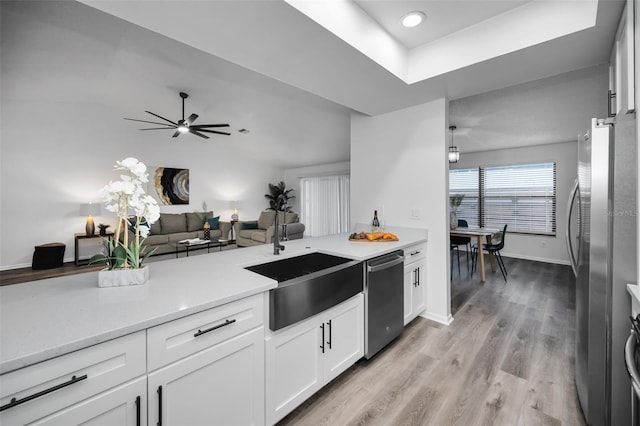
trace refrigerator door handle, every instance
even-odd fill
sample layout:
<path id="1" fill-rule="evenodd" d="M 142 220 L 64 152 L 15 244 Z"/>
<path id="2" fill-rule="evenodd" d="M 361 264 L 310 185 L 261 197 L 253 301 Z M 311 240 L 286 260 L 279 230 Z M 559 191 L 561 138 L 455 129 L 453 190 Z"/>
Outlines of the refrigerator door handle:
<path id="1" fill-rule="evenodd" d="M 571 236 L 571 219 L 576 200 L 579 200 L 578 194 L 579 188 L 579 182 L 577 177 L 571 190 L 567 205 L 567 212 L 566 231 L 565 233 L 567 249 L 571 266 L 574 274 L 577 278 L 577 268 L 578 260 L 576 256 Z M 581 233 L 580 225 L 578 232 Z"/>

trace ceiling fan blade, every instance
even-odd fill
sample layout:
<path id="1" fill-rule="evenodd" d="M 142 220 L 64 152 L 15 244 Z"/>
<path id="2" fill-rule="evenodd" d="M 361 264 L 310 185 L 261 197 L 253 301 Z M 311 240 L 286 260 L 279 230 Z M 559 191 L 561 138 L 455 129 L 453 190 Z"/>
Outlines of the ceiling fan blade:
<path id="1" fill-rule="evenodd" d="M 199 129 L 209 127 L 229 127 L 229 124 L 202 124 L 193 126 L 191 126 Z"/>
<path id="2" fill-rule="evenodd" d="M 189 128 L 189 132 L 193 134 L 201 137 L 207 139 L 209 139 L 209 137 L 203 134 L 198 131 L 194 130 L 191 128 Z"/>
<path id="3" fill-rule="evenodd" d="M 179 136 L 182 132 L 179 130 L 177 130 L 172 136 L 173 138 L 174 136 L 174 138 Z"/>
<path id="4" fill-rule="evenodd" d="M 141 130 L 171 130 L 175 129 L 173 127 L 169 126 L 170 127 L 164 127 L 152 128 L 138 129 Z"/>
<path id="5" fill-rule="evenodd" d="M 190 126 L 199 116 L 197 114 L 192 114 L 184 121 Z"/>
<path id="6" fill-rule="evenodd" d="M 178 125 L 178 124 L 159 115 L 149 111 L 144 111 L 152 115 L 170 123 L 177 127 Z"/>
<path id="7" fill-rule="evenodd" d="M 152 124 L 167 126 L 167 128 L 175 128 L 175 126 L 169 124 L 163 123 L 154 122 L 143 120 L 134 119 L 128 118 L 123 118 L 126 120 L 140 122 Z"/>
<path id="8" fill-rule="evenodd" d="M 204 129 L 195 129 L 199 132 L 202 132 L 218 134 L 225 135 L 231 135 L 230 133 L 217 131 Z M 191 126 L 190 130 L 190 132 L 192 128 Z"/>

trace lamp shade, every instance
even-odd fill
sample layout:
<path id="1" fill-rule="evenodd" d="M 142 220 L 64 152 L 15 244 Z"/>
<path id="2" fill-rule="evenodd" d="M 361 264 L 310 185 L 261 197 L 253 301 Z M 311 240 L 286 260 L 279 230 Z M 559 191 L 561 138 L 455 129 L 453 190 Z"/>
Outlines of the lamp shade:
<path id="1" fill-rule="evenodd" d="M 449 163 L 457 163 L 459 159 L 460 154 L 456 146 L 451 146 L 453 147 L 449 147 L 448 159 Z"/>
<path id="2" fill-rule="evenodd" d="M 80 205 L 80 216 L 99 215 L 101 212 L 101 208 L 100 204 L 90 203 L 84 203 Z"/>
<path id="3" fill-rule="evenodd" d="M 459 159 L 460 155 L 459 149 L 455 146 L 453 144 L 453 131 L 457 128 L 454 124 L 449 127 L 451 134 L 451 143 L 449 147 L 448 158 L 449 163 L 457 163 Z"/>

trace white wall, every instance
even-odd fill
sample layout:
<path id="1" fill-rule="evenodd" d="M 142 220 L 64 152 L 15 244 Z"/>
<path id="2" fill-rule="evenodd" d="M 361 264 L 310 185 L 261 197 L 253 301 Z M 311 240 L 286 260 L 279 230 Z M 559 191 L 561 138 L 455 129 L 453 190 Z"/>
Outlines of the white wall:
<path id="1" fill-rule="evenodd" d="M 268 205 L 264 197 L 270 183 L 284 179 L 284 168 L 321 162 L 343 161 L 348 158 L 350 112 L 345 108 L 278 82 L 229 64 L 76 2 L 8 2 L 0 5 L 2 22 L 0 168 L 0 270 L 30 266 L 35 245 L 58 241 L 66 244 L 65 261 L 74 259 L 74 233 L 83 233 L 86 217 L 80 216 L 80 203 L 100 202 L 97 190 L 119 176 L 112 171 L 115 161 L 134 156 L 148 165 L 186 168 L 190 169 L 190 205 L 161 207 L 162 212 L 200 211 L 204 203 L 224 220 L 229 220 L 234 199 L 241 219 L 254 219 Z M 207 140 L 185 134 L 174 139 L 169 131 L 138 131 L 146 124 L 124 121 L 123 117 L 145 119 L 145 109 L 174 118 L 180 114 L 179 90 L 190 93 L 185 113 L 198 112 L 202 123 L 231 122 L 231 136 L 215 136 Z M 104 211 L 95 217 L 95 223 L 115 224 L 114 217 Z M 237 132 L 238 126 L 250 128 L 251 133 L 245 135 Z"/>
<path id="2" fill-rule="evenodd" d="M 462 155 L 458 163 L 450 165 L 450 169 L 454 169 L 536 163 L 543 162 L 556 162 L 556 181 L 557 189 L 556 220 L 556 236 L 544 236 L 508 233 L 505 248 L 502 252 L 504 256 L 570 265 L 565 240 L 567 202 L 571 188 L 576 177 L 577 165 L 577 141 L 562 143 L 491 151 L 467 153 Z"/>
<path id="3" fill-rule="evenodd" d="M 73 234 L 83 232 L 86 218 L 79 215 L 80 204 L 91 201 L 100 202 L 97 190 L 112 180 L 118 180 L 118 174 L 112 171 L 115 161 L 130 156 L 136 157 L 148 165 L 186 168 L 190 169 L 190 204 L 181 206 L 163 206 L 161 212 L 200 211 L 203 202 L 224 220 L 229 220 L 231 212 L 230 200 L 237 200 L 241 217 L 254 219 L 266 204 L 267 182 L 276 182 L 282 179 L 283 173 L 279 168 L 250 159 L 242 159 L 242 167 L 235 161 L 222 161 L 225 157 L 238 160 L 233 150 L 220 147 L 214 149 L 194 138 L 185 138 L 178 143 L 160 137 L 138 138 L 123 127 L 110 124 L 122 120 L 118 111 L 109 110 L 99 105 L 47 104 L 40 102 L 19 103 L 2 100 L 3 124 L 2 129 L 1 260 L 3 269 L 30 265 L 34 245 L 56 241 L 66 243 L 65 260 L 72 260 L 74 253 Z M 94 218 L 96 223 L 115 224 L 114 217 L 102 208 L 102 214 Z"/>
<path id="4" fill-rule="evenodd" d="M 446 144 L 448 101 L 443 98 L 429 103 L 373 117 L 353 113 L 351 124 L 351 223 L 369 223 L 376 208 L 380 217 L 387 225 L 428 229 L 427 277 L 427 310 L 425 316 L 443 323 L 448 323 L 451 319 L 450 310 L 448 228 L 448 212 Z M 409 218 L 412 210 L 417 211 L 419 217 L 414 219 Z"/>
<path id="5" fill-rule="evenodd" d="M 288 188 L 294 189 L 294 194 L 296 198 L 294 202 L 293 210 L 299 213 L 301 210 L 300 203 L 301 201 L 299 197 L 301 193 L 300 179 L 307 177 L 312 177 L 345 174 L 350 174 L 350 162 L 338 162 L 340 163 L 335 163 L 289 169 L 284 171 L 284 181 Z"/>

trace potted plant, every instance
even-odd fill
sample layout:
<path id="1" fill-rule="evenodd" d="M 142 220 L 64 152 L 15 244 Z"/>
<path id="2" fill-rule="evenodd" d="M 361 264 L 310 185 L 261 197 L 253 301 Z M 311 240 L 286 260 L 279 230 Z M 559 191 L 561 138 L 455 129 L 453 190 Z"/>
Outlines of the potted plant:
<path id="1" fill-rule="evenodd" d="M 457 210 L 461 204 L 464 198 L 465 194 L 454 194 L 450 196 L 450 229 L 456 229 L 458 225 Z"/>
<path id="2" fill-rule="evenodd" d="M 295 198 L 295 196 L 289 194 L 294 190 L 292 189 L 286 189 L 286 184 L 282 181 L 274 185 L 270 183 L 268 184 L 269 188 L 269 193 L 264 195 L 269 201 L 269 210 L 281 211 L 286 212 L 292 212 L 292 208 L 288 205 L 288 201 Z"/>
<path id="3" fill-rule="evenodd" d="M 99 272 L 99 287 L 119 286 L 145 283 L 148 279 L 148 267 L 143 265 L 143 261 L 152 254 L 154 250 L 146 251 L 143 244 L 145 238 L 149 235 L 150 225 L 158 220 L 160 216 L 159 207 L 155 199 L 145 193 L 143 185 L 148 182 L 148 175 L 146 165 L 134 158 L 129 157 L 121 161 L 117 161 L 114 169 L 122 172 L 119 181 L 112 181 L 99 191 L 105 200 L 106 210 L 113 212 L 117 215 L 117 221 L 116 230 L 113 238 L 107 240 L 107 254 L 98 254 L 92 257 L 91 263 L 104 262 L 108 266 L 103 270 Z M 131 239 L 129 234 L 131 230 Z"/>

